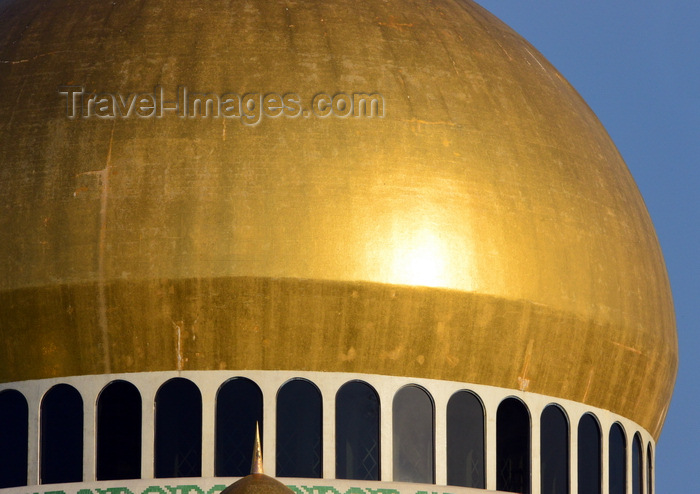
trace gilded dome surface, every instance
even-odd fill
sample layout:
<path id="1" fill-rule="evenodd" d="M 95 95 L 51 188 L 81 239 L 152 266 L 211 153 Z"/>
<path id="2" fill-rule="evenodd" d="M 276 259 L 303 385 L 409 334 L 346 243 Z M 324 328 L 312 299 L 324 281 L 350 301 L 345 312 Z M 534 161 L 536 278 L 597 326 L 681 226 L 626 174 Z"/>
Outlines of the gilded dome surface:
<path id="1" fill-rule="evenodd" d="M 293 494 L 293 491 L 277 480 L 264 474 L 256 473 L 244 477 L 232 484 L 222 491 L 222 494 Z"/>
<path id="2" fill-rule="evenodd" d="M 0 287 L 1 381 L 72 375 L 181 369 L 291 369 L 375 373 L 463 381 L 520 389 L 583 402 L 628 416 L 658 436 L 671 395 L 677 366 L 677 343 L 671 293 L 662 256 L 646 207 L 625 164 L 597 118 L 562 76 L 528 42 L 471 1 L 252 1 L 40 2 L 23 0 L 0 3 Z M 183 94 L 239 95 L 241 103 L 209 113 L 149 109 L 148 94 L 174 105 Z M 356 95 L 374 95 L 381 103 L 344 117 Z"/>

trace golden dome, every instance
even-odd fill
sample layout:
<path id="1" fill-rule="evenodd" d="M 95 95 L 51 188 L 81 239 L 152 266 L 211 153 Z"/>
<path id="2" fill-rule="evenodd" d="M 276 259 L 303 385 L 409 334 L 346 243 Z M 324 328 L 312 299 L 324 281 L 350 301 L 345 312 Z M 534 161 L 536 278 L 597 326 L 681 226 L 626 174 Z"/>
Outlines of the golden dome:
<path id="1" fill-rule="evenodd" d="M 253 473 L 235 482 L 222 491 L 222 494 L 292 494 L 293 491 L 274 478 L 261 473 Z"/>
<path id="2" fill-rule="evenodd" d="M 292 490 L 288 487 L 278 480 L 262 473 L 252 473 L 235 482 L 222 491 L 221 494 L 292 494 Z"/>
<path id="3" fill-rule="evenodd" d="M 468 1 L 415 2 L 338 0 L 311 2 L 150 2 L 141 6 L 85 1 L 63 5 L 24 1 L 4 3 L 0 17 L 0 130 L 0 331 L 3 339 L 0 379 L 8 381 L 81 374 L 182 369 L 286 369 L 359 372 L 453 380 L 515 388 L 583 402 L 627 416 L 658 435 L 670 399 L 677 365 L 677 344 L 671 293 L 660 248 L 641 196 L 610 138 L 580 96 L 532 46 L 480 7 Z M 178 87 L 209 94 L 296 94 L 307 110 L 316 94 L 380 94 L 384 103 L 383 117 L 280 116 L 249 125 L 244 118 L 179 118 L 173 111 L 160 118 L 99 118 L 67 118 L 67 85 L 121 98 L 125 106 L 131 94 L 163 91 L 169 101 L 178 98 Z"/>
<path id="4" fill-rule="evenodd" d="M 277 480 L 264 474 L 258 425 L 256 422 L 256 434 L 251 469 L 251 473 L 247 476 L 242 478 L 225 488 L 221 494 L 293 494 L 293 491 Z"/>

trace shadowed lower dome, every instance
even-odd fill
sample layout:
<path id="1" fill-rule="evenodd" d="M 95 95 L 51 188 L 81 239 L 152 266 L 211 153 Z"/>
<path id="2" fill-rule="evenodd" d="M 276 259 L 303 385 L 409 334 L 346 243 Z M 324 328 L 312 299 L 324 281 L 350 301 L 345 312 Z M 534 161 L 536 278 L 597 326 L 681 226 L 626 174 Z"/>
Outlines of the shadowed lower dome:
<path id="1" fill-rule="evenodd" d="M 181 369 L 292 369 L 414 376 L 510 387 L 573 400 L 608 409 L 637 421 L 657 437 L 670 399 L 677 365 L 677 344 L 671 294 L 661 252 L 644 203 L 622 159 L 594 114 L 560 74 L 528 43 L 476 4 L 466 1 L 421 2 L 333 0 L 320 2 L 152 2 L 132 3 L 6 1 L 0 7 L 0 115 L 0 234 L 0 379 L 4 382 L 57 376 Z M 131 93 L 158 94 L 175 104 L 182 92 L 240 96 L 245 108 L 183 118 L 175 111 L 148 115 L 148 101 L 123 119 Z M 344 105 L 357 94 L 379 94 L 383 103 L 372 117 L 347 115 Z M 262 113 L 264 94 L 298 95 L 298 104 L 274 117 L 277 100 Z M 80 111 L 68 119 L 74 88 L 82 88 Z M 111 108 L 88 103 L 93 93 L 114 103 Z M 317 94 L 340 98 L 318 106 Z"/>

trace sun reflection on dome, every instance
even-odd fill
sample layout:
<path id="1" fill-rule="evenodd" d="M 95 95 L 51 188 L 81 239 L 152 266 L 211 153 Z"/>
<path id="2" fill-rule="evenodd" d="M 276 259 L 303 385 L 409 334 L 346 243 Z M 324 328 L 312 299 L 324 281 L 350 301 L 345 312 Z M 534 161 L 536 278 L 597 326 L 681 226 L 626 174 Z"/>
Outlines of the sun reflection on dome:
<path id="1" fill-rule="evenodd" d="M 393 253 L 391 272 L 391 278 L 393 283 L 436 287 L 441 286 L 449 286 L 449 275 L 447 271 L 447 249 L 438 233 L 428 228 L 423 228 L 416 231 L 403 234 L 401 241 L 396 243 L 396 249 Z"/>

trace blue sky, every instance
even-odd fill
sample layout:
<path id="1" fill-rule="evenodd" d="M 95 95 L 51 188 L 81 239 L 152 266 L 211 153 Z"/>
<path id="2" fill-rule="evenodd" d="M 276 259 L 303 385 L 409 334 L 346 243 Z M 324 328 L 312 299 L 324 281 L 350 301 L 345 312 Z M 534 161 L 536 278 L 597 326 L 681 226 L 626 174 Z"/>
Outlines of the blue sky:
<path id="1" fill-rule="evenodd" d="M 657 447 L 656 468 L 656 493 L 667 494 L 694 491 L 697 487 L 697 462 L 700 457 L 700 385 L 700 333 L 697 328 L 700 317 L 700 216 L 700 72 L 700 1 L 672 0 L 667 1 L 593 0 L 550 1 L 480 0 L 481 4 L 530 41 L 574 86 L 597 115 L 616 144 L 638 184 L 654 223 L 664 254 L 673 292 L 679 337 L 680 367 L 670 411 Z"/>

